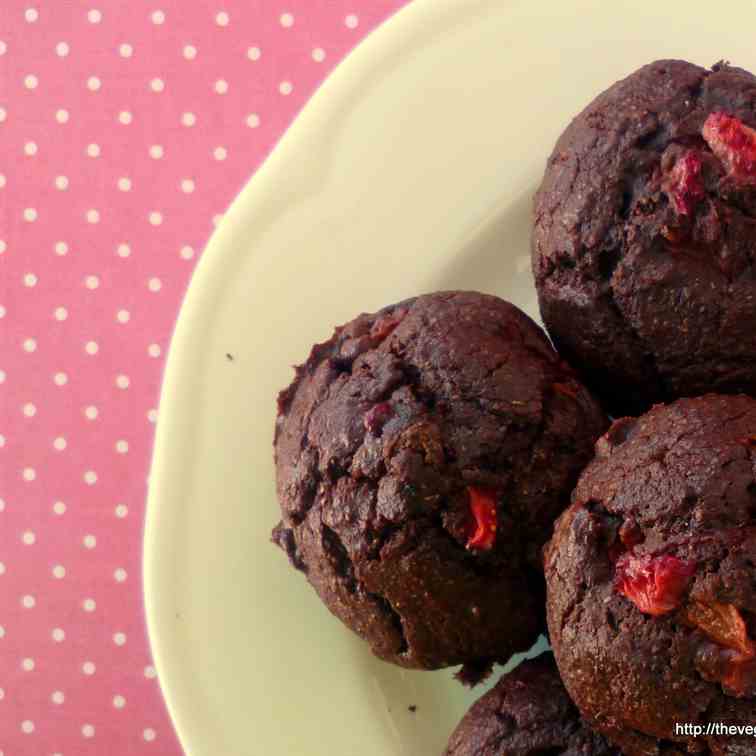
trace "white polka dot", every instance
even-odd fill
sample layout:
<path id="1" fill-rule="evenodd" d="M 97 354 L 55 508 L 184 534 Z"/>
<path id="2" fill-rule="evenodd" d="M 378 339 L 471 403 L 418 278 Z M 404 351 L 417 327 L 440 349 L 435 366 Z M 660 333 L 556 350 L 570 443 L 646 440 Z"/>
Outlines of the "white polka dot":
<path id="1" fill-rule="evenodd" d="M 7 116 L 7 112 L 5 108 L 1 107 L 0 108 L 0 122 L 4 122 L 6 120 Z"/>
<path id="2" fill-rule="evenodd" d="M 62 41 L 57 44 L 55 49 L 56 53 L 59 57 L 64 57 L 68 55 L 70 51 L 70 47 L 66 42 Z"/>
<path id="3" fill-rule="evenodd" d="M 65 632 L 60 628 L 54 628 L 51 633 L 52 637 L 55 642 L 62 642 L 65 638 Z"/>
<path id="4" fill-rule="evenodd" d="M 118 440 L 115 444 L 115 448 L 118 453 L 123 454 L 127 453 L 129 449 L 128 443 L 124 440 Z"/>
<path id="5" fill-rule="evenodd" d="M 6 375 L 5 371 L 4 370 L 0 370 L 0 383 L 2 383 L 5 381 Z"/>
<path id="6" fill-rule="evenodd" d="M 38 10 L 35 8 L 28 8 L 25 12 L 25 20 L 30 23 L 33 23 L 37 21 L 39 16 Z"/>
<path id="7" fill-rule="evenodd" d="M 91 420 L 95 420 L 98 416 L 98 410 L 96 406 L 90 405 L 84 409 L 84 413 L 87 419 Z"/>
<path id="8" fill-rule="evenodd" d="M 116 386 L 121 389 L 126 389 L 129 387 L 130 383 L 129 377 L 123 374 L 120 374 L 116 377 L 115 382 Z"/>
<path id="9" fill-rule="evenodd" d="M 24 208 L 23 215 L 25 221 L 29 222 L 33 222 L 37 219 L 38 215 L 36 208 Z"/>
<path id="10" fill-rule="evenodd" d="M 123 709 L 126 703 L 126 699 L 121 695 L 115 695 L 113 698 L 113 706 L 118 709 Z"/>
<path id="11" fill-rule="evenodd" d="M 38 78 L 33 74 L 27 74 L 24 79 L 24 86 L 28 89 L 35 89 L 38 85 Z"/>
<path id="12" fill-rule="evenodd" d="M 156 733 L 154 729 L 150 728 L 145 728 L 143 732 L 143 737 L 145 741 L 150 742 L 154 741 L 156 737 Z"/>
<path id="13" fill-rule="evenodd" d="M 96 602 L 90 598 L 85 598 L 82 603 L 82 607 L 85 611 L 90 613 L 96 610 Z"/>
<path id="14" fill-rule="evenodd" d="M 27 609 L 35 608 L 36 602 L 34 596 L 27 594 L 22 597 L 21 602 L 23 607 Z"/>
<path id="15" fill-rule="evenodd" d="M 144 668 L 144 676 L 149 679 L 156 679 L 157 675 L 155 667 L 153 665 L 149 665 Z"/>
<path id="16" fill-rule="evenodd" d="M 217 146 L 213 151 L 213 155 L 215 159 L 221 161 L 227 159 L 227 149 L 221 146 Z"/>
<path id="17" fill-rule="evenodd" d="M 23 469 L 22 474 L 23 479 L 28 482 L 34 481 L 36 478 L 36 471 L 32 467 L 28 467 Z"/>
<path id="18" fill-rule="evenodd" d="M 0 240 L 0 254 L 4 253 L 5 252 L 7 248 L 7 244 L 4 240 Z"/>
<path id="19" fill-rule="evenodd" d="M 90 676 L 94 674 L 96 670 L 96 666 L 93 662 L 89 661 L 85 661 L 82 665 L 82 672 L 86 675 Z"/>
<path id="20" fill-rule="evenodd" d="M 122 309 L 116 313 L 116 319 L 118 323 L 124 324 L 128 322 L 130 318 L 130 314 L 128 310 Z"/>
<path id="21" fill-rule="evenodd" d="M 64 502 L 60 501 L 56 501 L 53 505 L 53 512 L 57 515 L 63 515 L 66 510 L 66 506 Z"/>
<path id="22" fill-rule="evenodd" d="M 151 17 L 152 24 L 161 25 L 165 22 L 165 15 L 164 11 L 158 9 L 152 12 Z"/>
<path id="23" fill-rule="evenodd" d="M 5 637 L 5 628 L 1 626 L 0 627 L 0 639 Z M 0 699 L 1 701 L 4 695 L 4 692 L 0 688 Z"/>
<path id="24" fill-rule="evenodd" d="M 247 56 L 250 60 L 255 61 L 259 60 L 261 56 L 261 51 L 259 47 L 255 46 L 250 46 L 247 51 Z"/>
<path id="25" fill-rule="evenodd" d="M 279 19 L 281 26 L 288 28 L 292 27 L 294 23 L 294 17 L 290 12 L 282 13 Z"/>
<path id="26" fill-rule="evenodd" d="M 65 702 L 65 697 L 63 691 L 54 691 L 51 695 L 51 700 L 54 704 L 59 705 Z"/>
<path id="27" fill-rule="evenodd" d="M 58 109 L 55 114 L 56 121 L 61 124 L 66 123 L 69 119 L 69 112 L 65 109 Z"/>
<path id="28" fill-rule="evenodd" d="M 122 568 L 117 568 L 114 573 L 114 579 L 118 582 L 125 582 L 127 578 L 127 574 L 126 570 Z"/>
<path id="29" fill-rule="evenodd" d="M 101 153 L 101 149 L 99 145 L 95 143 L 90 143 L 86 149 L 86 154 L 90 157 L 94 158 L 99 157 L 100 153 Z"/>
<path id="30" fill-rule="evenodd" d="M 195 253 L 194 249 L 188 245 L 184 245 L 180 251 L 180 255 L 183 259 L 188 260 L 192 259 Z"/>
<path id="31" fill-rule="evenodd" d="M 250 113 L 246 118 L 246 123 L 248 127 L 253 128 L 257 128 L 260 124 L 260 119 L 259 115 L 255 113 Z"/>
<path id="32" fill-rule="evenodd" d="M 98 210 L 94 209 L 89 209 L 86 213 L 86 219 L 88 223 L 93 224 L 98 223 L 100 219 L 100 215 Z"/>
<path id="33" fill-rule="evenodd" d="M 29 402 L 29 403 L 24 404 L 22 409 L 23 413 L 26 417 L 31 417 L 35 416 L 37 411 L 36 407 L 33 403 Z"/>
<path id="34" fill-rule="evenodd" d="M 359 23 L 359 20 L 356 14 L 350 14 L 345 17 L 344 23 L 348 28 L 353 29 L 357 27 Z"/>
<path id="35" fill-rule="evenodd" d="M 132 187 L 132 183 L 129 177 L 120 177 L 117 182 L 118 189 L 125 192 L 130 191 Z"/>
<path id="36" fill-rule="evenodd" d="M 58 437 L 53 440 L 53 445 L 56 450 L 61 451 L 65 450 L 67 446 L 67 440 L 63 437 Z"/>
<path id="37" fill-rule="evenodd" d="M 157 211 L 153 211 L 149 213 L 148 219 L 150 224 L 154 226 L 158 226 L 158 225 L 162 224 L 163 218 L 162 214 Z"/>
<path id="38" fill-rule="evenodd" d="M 155 343 L 153 343 L 148 346 L 147 351 L 149 356 L 155 358 L 159 357 L 161 354 L 161 349 L 159 345 Z"/>
<path id="39" fill-rule="evenodd" d="M 194 192 L 195 188 L 195 182 L 191 179 L 183 179 L 181 182 L 181 190 L 185 193 L 190 193 Z"/>
<path id="40" fill-rule="evenodd" d="M 66 242 L 60 241 L 55 244 L 54 248 L 56 253 L 60 256 L 67 254 L 69 248 Z"/>
<path id="41" fill-rule="evenodd" d="M 119 44 L 119 55 L 124 58 L 130 58 L 133 53 L 133 48 L 131 44 L 125 43 Z"/>
<path id="42" fill-rule="evenodd" d="M 7 49 L 7 45 L 5 41 L 0 40 L 0 56 L 4 55 L 6 53 Z"/>
<path id="43" fill-rule="evenodd" d="M 86 738 L 90 738 L 94 737 L 95 733 L 95 727 L 90 724 L 84 724 L 81 728 L 82 735 Z"/>
<path id="44" fill-rule="evenodd" d="M 130 256 L 131 252 L 130 245 L 122 243 L 118 245 L 117 250 L 118 257 L 126 258 Z"/>
<path id="45" fill-rule="evenodd" d="M 133 117 L 131 111 L 120 111 L 118 117 L 118 119 L 121 124 L 126 125 L 131 124 Z"/>
<path id="46" fill-rule="evenodd" d="M 94 341 L 89 341 L 85 343 L 85 350 L 87 354 L 91 355 L 95 355 L 99 350 L 99 345 Z"/>
<path id="47" fill-rule="evenodd" d="M 0 435 L 0 448 L 4 447 L 6 442 L 6 439 L 4 435 Z"/>
<path id="48" fill-rule="evenodd" d="M 215 20 L 217 25 L 224 27 L 228 25 L 230 20 L 229 14 L 225 11 L 221 11 L 216 14 Z"/>
<path id="49" fill-rule="evenodd" d="M 192 45 L 185 45 L 182 52 L 184 58 L 188 60 L 192 60 L 196 58 L 197 52 L 197 48 Z"/>
<path id="50" fill-rule="evenodd" d="M 317 62 L 321 62 L 325 60 L 326 54 L 323 48 L 318 47 L 312 50 L 312 56 L 313 60 Z"/>
<path id="51" fill-rule="evenodd" d="M 0 512 L 4 511 L 5 509 L 5 502 L 4 500 L 0 498 Z"/>
<path id="52" fill-rule="evenodd" d="M 123 519 L 128 515 L 128 506 L 120 504 L 115 507 L 115 513 L 117 517 Z"/>
<path id="53" fill-rule="evenodd" d="M 53 379 L 54 383 L 59 386 L 63 386 L 68 382 L 68 377 L 66 373 L 62 372 L 58 372 L 54 374 Z"/>
<path id="54" fill-rule="evenodd" d="M 0 305 L 0 318 L 3 318 L 6 314 L 6 308 L 2 305 Z"/>
<path id="55" fill-rule="evenodd" d="M 155 293 L 160 291 L 162 287 L 162 283 L 160 279 L 156 277 L 153 277 L 148 280 L 147 285 L 148 289 L 152 292 Z"/>
<path id="56" fill-rule="evenodd" d="M 24 734 L 30 734 L 34 732 L 35 728 L 34 722 L 30 720 L 25 720 L 21 722 L 21 729 Z"/>
<path id="57" fill-rule="evenodd" d="M 57 579 L 63 579 L 66 574 L 65 568 L 61 565 L 55 565 L 52 570 L 53 576 Z"/>
<path id="58" fill-rule="evenodd" d="M 99 286 L 99 278 L 94 275 L 89 275 L 84 278 L 84 283 L 87 288 L 91 290 L 97 289 Z"/>
<path id="59" fill-rule="evenodd" d="M 65 175 L 60 175 L 55 177 L 55 185 L 57 189 L 62 190 L 66 190 L 69 185 L 69 180 Z"/>
<path id="60" fill-rule="evenodd" d="M 90 9 L 87 14 L 87 18 L 89 22 L 94 24 L 99 23 L 102 19 L 102 14 L 100 10 L 96 9 Z"/>
<path id="61" fill-rule="evenodd" d="M 147 413 L 147 418 L 149 422 L 154 423 L 157 421 L 157 410 L 153 408 L 154 409 L 150 409 Z"/>
<path id="62" fill-rule="evenodd" d="M 83 477 L 84 481 L 88 485 L 93 485 L 97 482 L 98 478 L 96 472 L 92 470 L 89 470 L 84 473 Z"/>
<path id="63" fill-rule="evenodd" d="M 25 531 L 22 535 L 22 542 L 26 545 L 33 545 L 36 541 L 36 534 L 32 531 Z"/>
<path id="64" fill-rule="evenodd" d="M 279 90 L 281 94 L 285 95 L 289 95 L 293 90 L 293 86 L 291 82 L 287 81 L 282 81 L 279 85 Z"/>
<path id="65" fill-rule="evenodd" d="M 164 155 L 164 148 L 160 145 L 156 144 L 149 147 L 149 154 L 151 158 L 156 159 L 161 159 Z"/>
<path id="66" fill-rule="evenodd" d="M 102 82 L 99 77 L 95 76 L 90 76 L 87 80 L 86 84 L 87 88 L 91 91 L 98 91 L 101 87 Z"/>
<path id="67" fill-rule="evenodd" d="M 215 82 L 214 87 L 215 91 L 219 94 L 223 94 L 227 93 L 229 86 L 227 81 L 223 79 L 220 79 Z"/>
<path id="68" fill-rule="evenodd" d="M 116 645 L 121 646 L 125 645 L 127 639 L 125 634 L 121 632 L 116 632 L 113 636 L 113 640 Z"/>
<path id="69" fill-rule="evenodd" d="M 38 147 L 36 143 L 32 141 L 29 141 L 24 144 L 24 153 L 28 156 L 35 156 L 38 150 Z"/>
<path id="70" fill-rule="evenodd" d="M 88 549 L 92 549 L 96 547 L 96 537 L 91 534 L 86 534 L 83 539 L 83 545 Z"/>
<path id="71" fill-rule="evenodd" d="M 21 665 L 23 670 L 28 672 L 29 671 L 33 671 L 35 667 L 35 661 L 31 658 L 23 658 Z"/>
<path id="72" fill-rule="evenodd" d="M 150 82 L 150 87 L 152 91 L 158 93 L 163 91 L 165 87 L 165 81 L 158 77 L 154 77 Z"/>
<path id="73" fill-rule="evenodd" d="M 182 125 L 189 127 L 193 126 L 196 122 L 196 117 L 194 113 L 190 112 L 184 112 L 181 117 L 181 121 Z"/>
<path id="74" fill-rule="evenodd" d="M 37 276 L 33 273 L 28 273 L 24 275 L 24 285 L 28 287 L 34 287 L 38 281 Z"/>

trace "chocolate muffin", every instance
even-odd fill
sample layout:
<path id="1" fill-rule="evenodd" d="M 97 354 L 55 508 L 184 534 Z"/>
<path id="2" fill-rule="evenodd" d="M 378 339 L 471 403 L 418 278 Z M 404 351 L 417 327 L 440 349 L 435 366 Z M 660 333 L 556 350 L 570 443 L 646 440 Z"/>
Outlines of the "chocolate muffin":
<path id="1" fill-rule="evenodd" d="M 707 392 L 756 394 L 756 270 L 756 78 L 748 72 L 721 62 L 708 70 L 683 61 L 661 60 L 646 66 L 609 88 L 572 121 L 554 148 L 535 199 L 532 261 L 543 319 L 560 354 L 581 370 L 587 385 L 595 389 L 615 416 L 644 412 L 653 403 Z"/>
<path id="2" fill-rule="evenodd" d="M 620 750 L 609 744 L 604 737 L 594 732 L 585 724 L 562 684 L 552 654 L 546 653 L 532 660 L 523 662 L 511 673 L 503 676 L 493 688 L 474 703 L 452 734 L 444 756 L 573 756 L 621 756 Z"/>
<path id="3" fill-rule="evenodd" d="M 330 611 L 366 640 L 378 656 L 406 667 L 430 669 L 487 659 L 506 660 L 513 652 L 528 648 L 545 625 L 539 550 L 550 534 L 554 518 L 569 502 L 569 494 L 579 472 L 592 455 L 593 442 L 605 428 L 604 416 L 593 398 L 556 355 L 542 331 L 515 306 L 491 296 L 469 292 L 443 292 L 408 300 L 339 326 L 329 340 L 315 346 L 289 388 L 281 393 L 274 440 L 278 495 L 283 517 L 272 536 L 309 580 Z"/>
<path id="4" fill-rule="evenodd" d="M 708 395 L 655 407 L 640 419 L 619 419 L 596 445 L 597 456 L 580 477 L 571 506 L 558 520 L 552 540 L 545 550 L 548 627 L 558 666 L 568 692 L 589 722 L 630 756 L 666 753 L 674 745 L 683 753 L 754 754 L 754 737 L 681 733 L 674 725 L 720 723 L 747 725 L 756 722 L 756 420 L 756 400 L 743 396 Z"/>

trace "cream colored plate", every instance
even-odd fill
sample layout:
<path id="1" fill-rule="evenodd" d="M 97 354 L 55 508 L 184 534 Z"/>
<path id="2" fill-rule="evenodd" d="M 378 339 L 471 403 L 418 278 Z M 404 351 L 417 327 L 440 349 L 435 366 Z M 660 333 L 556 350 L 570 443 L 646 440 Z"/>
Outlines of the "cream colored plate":
<path id="1" fill-rule="evenodd" d="M 472 288 L 501 295 L 536 314 L 528 257 L 529 205 L 549 151 L 564 125 L 595 93 L 641 64 L 657 57 L 684 57 L 706 65 L 724 57 L 752 68 L 756 7 L 750 3 L 630 2 L 605 1 L 415 0 L 354 51 L 321 88 L 226 215 L 198 266 L 175 332 L 163 389 L 149 497 L 145 546 L 145 589 L 148 624 L 160 680 L 180 738 L 190 756 L 321 754 L 332 756 L 439 756 L 453 726 L 474 697 L 452 680 L 451 671 L 408 673 L 379 662 L 323 608 L 313 592 L 268 539 L 277 517 L 271 447 L 276 392 L 292 379 L 291 365 L 305 359 L 310 344 L 329 337 L 333 325 L 408 296 L 439 289 Z"/>

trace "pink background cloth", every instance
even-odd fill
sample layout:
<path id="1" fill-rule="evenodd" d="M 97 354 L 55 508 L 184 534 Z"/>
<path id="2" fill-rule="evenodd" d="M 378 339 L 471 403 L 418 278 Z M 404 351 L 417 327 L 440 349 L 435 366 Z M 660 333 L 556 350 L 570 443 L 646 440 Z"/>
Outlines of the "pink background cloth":
<path id="1" fill-rule="evenodd" d="M 160 695 L 145 633 L 140 570 L 146 486 L 163 363 L 185 288 L 214 224 L 326 74 L 371 29 L 407 0 L 4 0 L 0 11 L 0 756 L 181 753 Z"/>

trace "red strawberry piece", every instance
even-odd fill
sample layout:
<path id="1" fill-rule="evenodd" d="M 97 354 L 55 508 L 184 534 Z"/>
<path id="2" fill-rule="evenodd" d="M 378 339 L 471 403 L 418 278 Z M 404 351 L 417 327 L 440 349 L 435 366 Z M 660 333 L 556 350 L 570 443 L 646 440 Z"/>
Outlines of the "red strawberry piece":
<path id="1" fill-rule="evenodd" d="M 493 546 L 495 541 L 497 526 L 496 496 L 491 490 L 473 487 L 468 487 L 469 501 L 469 506 L 474 524 L 470 531 L 466 545 L 467 549 L 490 550 Z"/>
<path id="2" fill-rule="evenodd" d="M 705 191 L 701 175 L 702 165 L 700 158 L 697 153 L 692 150 L 688 150 L 679 158 L 666 178 L 664 185 L 665 191 L 678 215 L 692 215 L 696 206 L 705 196 Z"/>
<path id="3" fill-rule="evenodd" d="M 401 322 L 408 312 L 405 309 L 401 308 L 395 310 L 390 314 L 381 317 L 374 322 L 371 328 L 370 336 L 381 341 L 388 337 L 391 333 Z"/>
<path id="4" fill-rule="evenodd" d="M 728 174 L 736 183 L 748 185 L 756 185 L 756 130 L 745 125 L 740 119 L 723 112 L 714 112 L 709 115 L 703 127 L 702 134 L 714 155 L 722 162 L 726 169 Z"/>
<path id="5" fill-rule="evenodd" d="M 670 555 L 648 556 L 636 556 L 631 551 L 619 557 L 616 564 L 614 585 L 615 589 L 634 603 L 641 612 L 655 616 L 660 616 L 675 610 L 680 603 L 684 592 L 695 570 L 695 566 Z"/>

